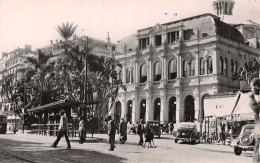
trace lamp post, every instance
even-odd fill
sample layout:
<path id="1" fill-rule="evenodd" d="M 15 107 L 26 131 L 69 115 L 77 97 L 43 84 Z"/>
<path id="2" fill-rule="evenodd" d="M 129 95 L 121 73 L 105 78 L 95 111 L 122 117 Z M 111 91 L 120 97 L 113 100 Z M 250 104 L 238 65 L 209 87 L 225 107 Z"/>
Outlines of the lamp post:
<path id="1" fill-rule="evenodd" d="M 86 50 L 85 59 L 85 83 L 84 88 L 85 86 L 85 91 L 84 96 L 85 94 L 84 99 L 85 107 L 84 116 L 83 114 L 85 121 L 85 127 L 86 125 L 86 121 L 87 123 L 86 119 L 87 117 L 86 115 L 88 114 L 86 114 L 88 106 L 87 108 L 87 89 L 88 91 L 87 85 L 88 87 L 87 82 L 87 63 L 88 49 L 88 37 L 87 35 L 85 42 L 86 40 L 85 45 L 85 52 Z M 85 138 L 86 136 L 86 131 L 85 133 Z"/>

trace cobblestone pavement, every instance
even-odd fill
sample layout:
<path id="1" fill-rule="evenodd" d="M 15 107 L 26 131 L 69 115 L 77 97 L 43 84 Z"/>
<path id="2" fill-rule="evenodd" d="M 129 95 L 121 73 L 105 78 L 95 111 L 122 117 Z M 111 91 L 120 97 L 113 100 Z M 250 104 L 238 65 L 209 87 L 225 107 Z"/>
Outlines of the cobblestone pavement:
<path id="1" fill-rule="evenodd" d="M 107 142 L 108 135 L 104 134 L 95 134 L 94 139 L 88 138 L 88 140 L 103 140 L 103 142 L 95 143 L 90 143 L 78 144 L 78 138 L 71 139 L 72 150 L 66 150 L 66 143 L 65 138 L 62 138 L 57 148 L 49 147 L 57 137 L 52 137 L 46 136 L 16 133 L 18 134 L 10 134 L 0 135 L 0 148 L 6 150 L 15 155 L 25 158 L 34 162 L 109 162 L 113 162 L 117 163 L 122 162 L 157 162 L 198 163 L 217 163 L 221 162 L 234 163 L 244 163 L 252 162 L 252 151 L 243 152 L 241 156 L 236 156 L 233 152 L 233 147 L 222 145 L 197 144 L 193 145 L 186 143 L 174 143 L 171 135 L 167 134 L 162 135 L 161 138 L 156 138 L 155 141 L 156 148 L 143 148 L 137 145 L 139 138 L 137 135 L 128 135 L 128 139 L 126 144 L 119 144 L 118 140 L 120 135 L 116 135 L 116 146 L 115 151 L 108 151 L 109 145 Z M 0 162 L 24 162 L 17 159 L 0 151 Z"/>

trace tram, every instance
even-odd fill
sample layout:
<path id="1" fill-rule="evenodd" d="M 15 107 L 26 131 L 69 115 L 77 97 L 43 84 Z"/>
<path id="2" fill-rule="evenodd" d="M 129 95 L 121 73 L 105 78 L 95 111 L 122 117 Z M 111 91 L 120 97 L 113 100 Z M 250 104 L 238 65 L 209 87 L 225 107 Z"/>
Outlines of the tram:
<path id="1" fill-rule="evenodd" d="M 6 134 L 7 128 L 7 115 L 3 114 L 0 113 L 0 134 Z"/>

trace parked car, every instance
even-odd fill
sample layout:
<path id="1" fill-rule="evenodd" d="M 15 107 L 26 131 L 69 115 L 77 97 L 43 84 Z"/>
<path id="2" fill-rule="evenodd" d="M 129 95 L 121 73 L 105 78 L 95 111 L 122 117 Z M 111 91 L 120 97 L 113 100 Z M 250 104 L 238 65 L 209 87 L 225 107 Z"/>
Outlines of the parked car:
<path id="1" fill-rule="evenodd" d="M 189 143 L 195 144 L 196 142 L 200 142 L 201 133 L 197 131 L 196 124 L 191 122 L 181 122 L 179 125 L 178 129 L 173 134 L 175 142 L 176 143 L 178 143 L 179 140 L 186 141 L 191 142 Z"/>
<path id="2" fill-rule="evenodd" d="M 252 134 L 254 130 L 255 124 L 248 124 L 243 126 L 240 133 L 238 137 L 232 141 L 231 146 L 234 147 L 234 151 L 235 155 L 241 155 L 242 151 L 253 151 L 254 149 L 254 140 L 252 139 L 250 139 L 250 135 Z"/>
<path id="3" fill-rule="evenodd" d="M 153 134 L 156 135 L 160 138 L 161 135 L 161 131 L 160 122 L 155 120 L 151 120 L 146 122 L 148 123 L 146 124 L 150 124 L 150 125 L 152 128 Z"/>
<path id="4" fill-rule="evenodd" d="M 165 124 L 161 124 L 160 126 L 161 130 L 161 133 L 166 132 L 164 133 L 169 133 L 169 125 Z"/>

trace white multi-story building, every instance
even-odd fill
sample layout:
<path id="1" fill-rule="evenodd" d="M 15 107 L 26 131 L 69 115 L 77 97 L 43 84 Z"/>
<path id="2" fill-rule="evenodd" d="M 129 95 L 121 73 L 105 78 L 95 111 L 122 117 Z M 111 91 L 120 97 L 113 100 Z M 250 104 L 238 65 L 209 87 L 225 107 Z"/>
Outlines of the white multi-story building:
<path id="1" fill-rule="evenodd" d="M 29 65 L 30 64 L 26 62 L 26 57 L 35 55 L 35 54 L 34 50 L 33 52 L 30 45 L 25 45 L 25 47 L 23 48 L 18 48 L 8 53 L 4 52 L 2 55 L 2 59 L 0 61 L 0 81 L 2 82 L 4 78 L 11 74 L 15 75 L 15 79 L 17 79 L 20 77 L 21 73 L 20 74 L 17 70 L 28 67 Z M 0 101 L 2 105 L 1 110 L 4 113 L 13 113 L 13 112 L 10 101 L 8 98 L 3 96 L 4 97 L 0 97 Z M 2 89 L 2 85 L 0 85 L 0 89 Z"/>
<path id="2" fill-rule="evenodd" d="M 118 121 L 120 117 L 124 117 L 128 121 L 138 123 L 140 119 L 149 120 L 158 120 L 162 123 L 166 123 L 170 122 L 177 123 L 184 121 L 193 121 L 197 120 L 202 121 L 204 116 L 203 99 L 206 95 L 211 95 L 240 89 L 240 82 L 237 80 L 231 80 L 231 76 L 240 73 L 240 69 L 245 62 L 254 61 L 259 61 L 260 51 L 255 47 L 251 47 L 246 44 L 243 36 L 237 28 L 222 21 L 217 16 L 210 14 L 205 14 L 163 24 L 157 24 L 154 26 L 139 30 L 135 34 L 128 37 L 118 42 L 116 59 L 120 61 L 123 65 L 122 69 L 118 70 L 119 74 L 127 88 L 127 92 L 120 91 L 113 108 L 110 113 Z"/>

